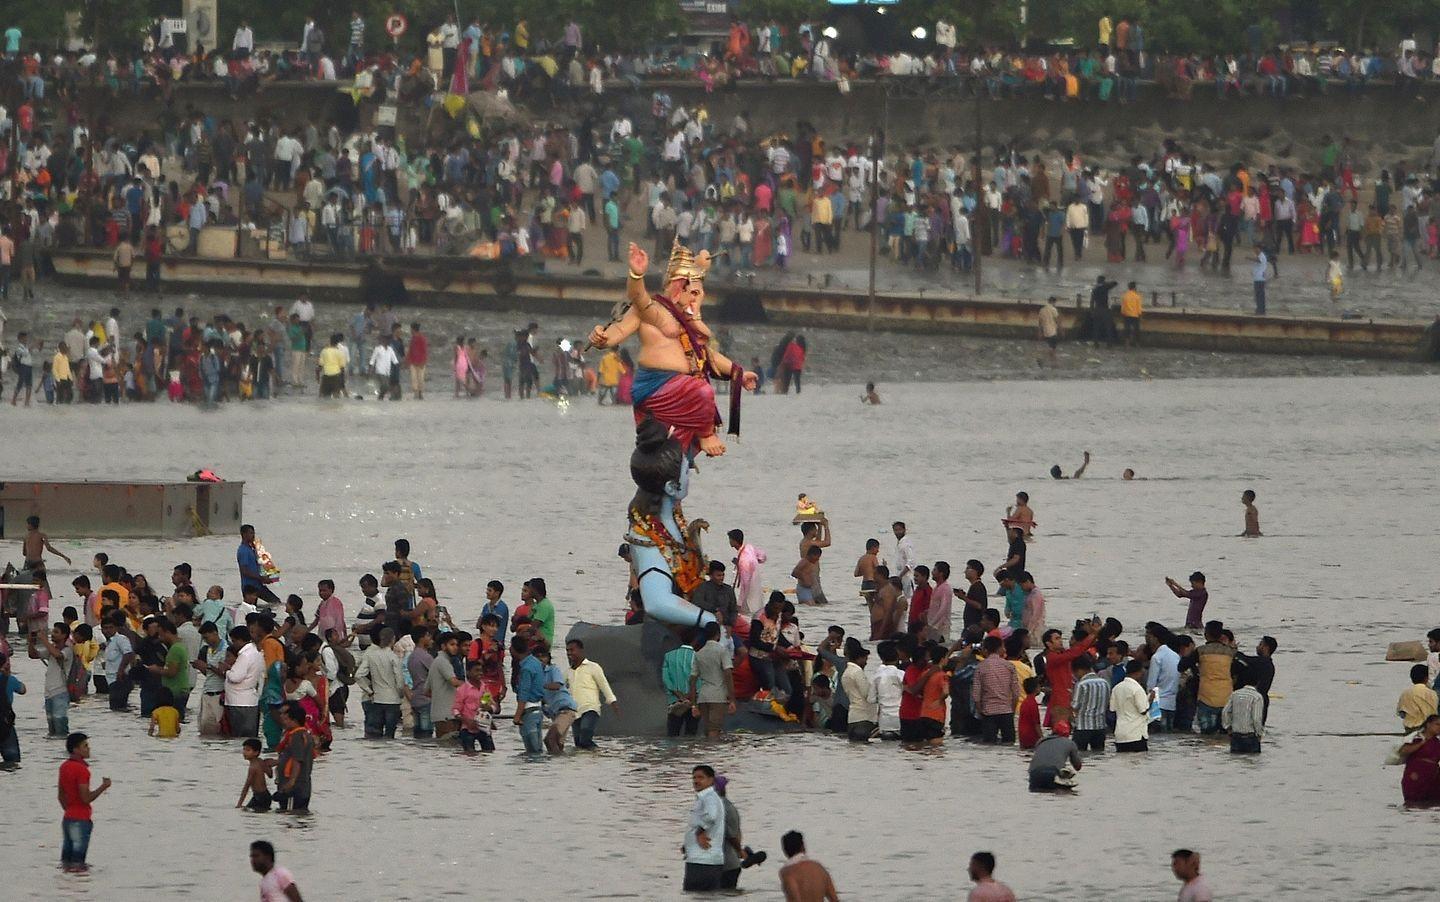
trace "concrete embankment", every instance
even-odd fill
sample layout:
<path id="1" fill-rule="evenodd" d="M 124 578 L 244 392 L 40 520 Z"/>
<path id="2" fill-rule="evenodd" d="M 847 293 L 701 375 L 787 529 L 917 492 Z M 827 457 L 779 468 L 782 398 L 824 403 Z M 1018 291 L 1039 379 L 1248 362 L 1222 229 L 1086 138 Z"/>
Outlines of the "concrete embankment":
<path id="1" fill-rule="evenodd" d="M 384 259 L 370 265 L 268 260 L 178 257 L 165 260 L 162 280 L 169 291 L 289 299 L 304 291 L 316 300 L 355 303 L 365 300 L 438 307 L 522 311 L 540 314 L 593 314 L 603 318 L 623 297 L 623 280 L 580 276 L 552 276 L 485 261 L 417 258 Z M 743 288 L 720 283 L 710 286 L 721 322 L 769 321 L 781 324 L 928 333 L 934 332 L 1016 338 L 1035 334 L 1038 302 L 923 294 L 878 293 L 873 304 L 864 292 L 783 288 Z M 1429 347 L 1424 323 L 1318 317 L 1256 316 L 1204 309 L 1150 307 L 1142 324 L 1147 345 L 1251 353 L 1305 354 L 1384 359 L 1420 359 Z M 60 280 L 76 286 L 105 287 L 115 284 L 110 256 L 102 251 L 66 250 L 54 255 Z M 1061 329 L 1073 336 L 1085 328 L 1087 311 L 1081 298 L 1061 308 Z"/>

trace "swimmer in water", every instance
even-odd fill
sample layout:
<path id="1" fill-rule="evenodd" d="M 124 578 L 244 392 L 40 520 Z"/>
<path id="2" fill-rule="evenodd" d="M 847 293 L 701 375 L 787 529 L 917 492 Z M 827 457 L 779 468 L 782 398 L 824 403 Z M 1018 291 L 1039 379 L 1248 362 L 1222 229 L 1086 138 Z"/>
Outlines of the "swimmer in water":
<path id="1" fill-rule="evenodd" d="M 1136 478 L 1135 471 L 1130 468 L 1126 468 L 1122 473 L 1122 480 L 1127 481 L 1131 481 Z"/>
<path id="2" fill-rule="evenodd" d="M 1058 464 L 1052 466 L 1049 471 L 1052 478 L 1057 480 L 1072 479 L 1078 479 L 1082 477 L 1091 460 L 1090 452 L 1086 451 L 1083 454 L 1083 462 L 1076 470 L 1073 475 L 1068 477 L 1064 475 L 1063 471 Z"/>
<path id="3" fill-rule="evenodd" d="M 1029 505 L 1029 493 L 1019 492 L 1016 495 L 1016 504 L 1006 507 L 1006 516 L 1002 521 L 1005 525 L 1022 527 L 1027 538 L 1032 534 L 1035 525 L 1034 514 Z"/>
<path id="4" fill-rule="evenodd" d="M 1241 537 L 1259 537 L 1263 535 L 1260 529 L 1258 510 L 1254 504 L 1256 493 L 1252 490 L 1246 490 L 1242 495 L 1242 502 L 1245 508 L 1245 526 Z"/>
<path id="5" fill-rule="evenodd" d="M 880 398 L 876 390 L 875 383 L 869 382 L 866 386 L 866 393 L 862 397 L 862 404 L 879 405 L 882 403 Z"/>

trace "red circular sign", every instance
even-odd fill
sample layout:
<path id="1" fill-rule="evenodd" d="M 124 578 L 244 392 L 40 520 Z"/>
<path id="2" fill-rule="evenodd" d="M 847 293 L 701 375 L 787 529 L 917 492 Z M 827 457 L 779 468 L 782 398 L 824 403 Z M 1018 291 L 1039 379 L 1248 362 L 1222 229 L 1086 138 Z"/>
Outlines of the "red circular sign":
<path id="1" fill-rule="evenodd" d="M 402 14 L 396 13 L 389 16 L 385 21 L 385 31 L 392 37 L 397 38 L 405 33 L 409 23 Z"/>

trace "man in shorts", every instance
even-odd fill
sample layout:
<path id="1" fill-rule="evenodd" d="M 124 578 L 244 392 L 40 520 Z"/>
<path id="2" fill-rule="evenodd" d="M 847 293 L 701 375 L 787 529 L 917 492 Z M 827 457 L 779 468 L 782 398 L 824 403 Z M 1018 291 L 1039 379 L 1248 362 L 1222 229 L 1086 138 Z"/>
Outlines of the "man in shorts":
<path id="1" fill-rule="evenodd" d="M 1050 296 L 1040 310 L 1038 316 L 1039 337 L 1048 345 L 1048 357 L 1052 364 L 1056 362 L 1056 350 L 1058 345 L 1059 315 L 1055 296 Z"/>
<path id="2" fill-rule="evenodd" d="M 12 353 L 11 359 L 17 378 L 12 394 L 11 405 L 16 406 L 20 394 L 23 388 L 25 406 L 30 407 L 33 384 L 33 358 L 31 350 L 28 344 L 28 332 L 19 332 L 17 340 L 17 344 Z"/>
<path id="3" fill-rule="evenodd" d="M 733 658 L 728 646 L 721 642 L 721 625 L 712 621 L 704 627 L 705 644 L 696 651 L 691 667 L 690 688 L 689 696 L 692 706 L 692 713 L 699 717 L 704 725 L 707 737 L 716 739 L 722 734 L 725 716 L 736 711 L 733 675 Z"/>
<path id="4" fill-rule="evenodd" d="M 344 397 L 344 373 L 348 361 L 345 350 L 341 348 L 342 333 L 335 333 L 330 336 L 328 345 L 318 354 L 317 371 L 320 387 L 319 393 L 321 398 Z"/>

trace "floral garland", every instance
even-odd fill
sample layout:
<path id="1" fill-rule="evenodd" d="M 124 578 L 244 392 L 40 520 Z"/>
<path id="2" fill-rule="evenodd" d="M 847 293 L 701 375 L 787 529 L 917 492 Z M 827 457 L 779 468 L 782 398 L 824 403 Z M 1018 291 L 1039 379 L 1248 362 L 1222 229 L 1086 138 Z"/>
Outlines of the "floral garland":
<path id="1" fill-rule="evenodd" d="M 683 538 L 678 539 L 671 535 L 658 516 L 646 516 L 632 508 L 630 512 L 630 534 L 628 538 L 631 544 L 656 548 L 664 558 L 677 587 L 687 596 L 703 582 L 703 561 L 698 549 L 690 545 L 688 539 L 688 526 L 678 502 L 674 505 L 674 518 Z"/>
<path id="2" fill-rule="evenodd" d="M 682 349 L 691 366 L 691 375 L 701 375 L 705 373 L 708 362 L 706 352 L 704 348 L 697 350 L 693 345 L 687 333 L 682 330 L 679 339 Z"/>

